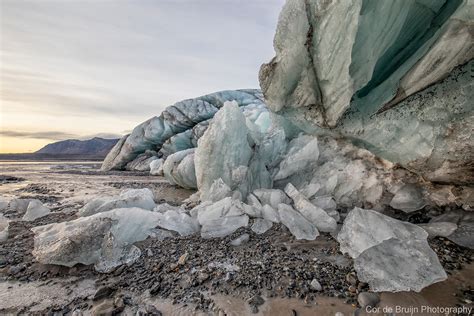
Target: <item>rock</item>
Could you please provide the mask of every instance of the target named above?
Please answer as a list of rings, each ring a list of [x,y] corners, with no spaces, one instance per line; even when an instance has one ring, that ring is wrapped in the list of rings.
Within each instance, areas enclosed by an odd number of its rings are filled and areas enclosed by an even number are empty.
[[[258,295],[254,295],[253,297],[248,300],[248,304],[251,305],[256,306],[260,306],[264,304],[265,302],[265,301],[262,297]]]
[[[390,206],[396,209],[402,210],[406,213],[410,213],[418,210],[424,207],[426,204],[423,196],[422,189],[418,186],[411,184],[407,184],[400,188],[390,202]]]
[[[249,240],[250,237],[249,234],[242,234],[242,235],[238,237],[230,242],[230,245],[235,246],[239,246],[245,243]]]
[[[310,222],[320,231],[327,232],[331,232],[335,231],[337,227],[337,223],[335,219],[330,216],[322,209],[314,205],[303,195],[289,182],[285,188],[287,195],[291,197],[297,210]]]
[[[251,227],[251,230],[257,234],[262,234],[269,230],[273,225],[273,223],[272,222],[265,219],[258,218],[254,220],[254,222]]]
[[[310,286],[313,290],[317,291],[321,291],[322,290],[322,286],[321,285],[318,281],[319,280],[314,279],[310,282]]]
[[[161,316],[162,314],[154,305],[148,304],[145,306],[145,310],[149,315],[156,316]]]
[[[114,210],[76,219],[68,222],[55,223],[32,228],[34,235],[34,249],[32,253],[37,261],[43,264],[53,264],[71,267],[78,263],[86,265],[94,264],[97,271],[102,272],[109,272],[119,265],[134,262],[140,255],[140,250],[132,243],[146,239],[158,225],[161,214],[137,208],[128,208]]]
[[[446,279],[447,275],[441,265],[436,254],[430,247],[426,239],[428,235],[426,231],[416,225],[399,221],[371,210],[365,210],[355,207],[347,216],[337,238],[340,244],[341,252],[349,253],[354,259],[354,267],[360,281],[368,283],[373,291],[388,291],[392,292],[405,291],[419,291],[429,285]]]
[[[366,292],[362,292],[358,294],[357,300],[359,304],[362,308],[369,307],[376,307],[379,302],[380,302],[380,298],[378,294],[376,293]]]
[[[189,254],[187,252],[185,253],[179,257],[178,261],[178,265],[184,265],[186,262],[187,258]]]
[[[152,175],[159,176],[163,176],[163,166],[164,160],[162,159],[155,159],[150,162],[150,174]]]
[[[51,212],[49,208],[45,207],[39,200],[32,200],[28,205],[26,212],[23,217],[22,220],[27,221],[32,221],[36,219],[47,215]]]
[[[153,192],[147,188],[141,189],[128,189],[121,192],[119,196],[109,197],[102,197],[96,198],[88,202],[78,213],[79,216],[87,216],[120,208],[130,208],[135,207],[148,210],[152,210],[156,206],[154,199]]]
[[[361,1],[321,2],[317,0],[302,1],[292,0],[286,2],[280,15],[274,42],[276,57],[261,67],[259,77],[261,87],[269,108],[290,126],[314,133],[337,133],[359,142],[381,157],[420,173],[431,181],[471,183],[474,176],[469,170],[472,159],[472,140],[467,138],[466,130],[472,127],[472,82],[468,71],[472,66],[473,53],[470,44],[472,37],[471,26],[472,14],[469,2],[430,3],[427,7],[414,2],[409,5],[398,3],[388,6],[378,1],[368,3]]]
[[[424,230],[428,232],[429,237],[432,238],[439,236],[443,237],[447,237],[453,233],[458,227],[455,223],[445,222],[432,222],[434,223],[420,224],[418,225],[424,229]]]
[[[104,315],[111,316],[116,314],[120,311],[114,306],[114,304],[112,300],[105,300],[99,304],[94,306],[91,311],[91,315],[96,316],[106,316]]]
[[[290,205],[280,204],[278,207],[279,216],[282,224],[286,226],[295,237],[296,239],[300,239],[313,240],[320,235],[316,227],[302,216],[301,214],[294,210]]]
[[[114,294],[116,290],[117,289],[107,286],[103,286],[97,290],[93,297],[93,301],[101,300],[102,299],[111,297],[113,293]]]

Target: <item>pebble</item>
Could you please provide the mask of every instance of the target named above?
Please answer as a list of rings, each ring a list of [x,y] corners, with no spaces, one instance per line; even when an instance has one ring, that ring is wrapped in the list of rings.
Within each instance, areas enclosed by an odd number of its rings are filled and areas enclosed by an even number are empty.
[[[357,300],[360,306],[363,308],[367,306],[374,307],[376,307],[379,302],[380,302],[380,298],[378,294],[377,293],[367,292],[363,292],[359,294]]]
[[[310,284],[311,288],[316,291],[321,291],[322,289],[322,287],[318,280],[314,279],[310,282]]]
[[[178,260],[178,265],[184,265],[186,262],[188,255],[187,251],[185,254],[184,252],[183,256],[182,254]]]

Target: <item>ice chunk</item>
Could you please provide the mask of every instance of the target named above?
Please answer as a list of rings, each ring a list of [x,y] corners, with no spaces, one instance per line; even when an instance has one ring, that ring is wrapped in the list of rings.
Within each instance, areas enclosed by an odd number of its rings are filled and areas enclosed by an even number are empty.
[[[294,235],[296,239],[300,239],[313,240],[319,235],[317,228],[307,220],[299,213],[290,206],[285,204],[279,204],[278,207],[279,216],[282,224],[284,224],[290,231]]]
[[[288,153],[280,164],[278,173],[275,175],[274,180],[281,180],[308,169],[317,163],[319,155],[318,142],[314,136],[302,135],[290,141]]]
[[[125,168],[127,169],[125,170],[138,171],[150,171],[150,166],[153,161],[158,160],[158,157],[152,155],[157,153],[155,152],[149,153],[147,152],[140,155],[133,160],[128,163],[127,164]],[[149,155],[151,154],[152,156]]]
[[[269,230],[272,226],[274,224],[270,221],[265,219],[258,218],[254,220],[254,222],[251,227],[251,230],[257,234],[262,234]]]
[[[45,207],[39,200],[32,200],[28,205],[27,210],[22,219],[25,221],[32,221],[36,219],[47,215],[51,212],[49,208]]]
[[[223,178],[217,178],[212,184],[209,190],[208,195],[208,200],[213,201],[211,202],[216,202],[232,195],[232,192],[230,188],[222,179]]]
[[[420,224],[418,225],[424,229],[424,230],[428,232],[430,238],[431,237],[432,238],[437,236],[446,237],[450,236],[458,227],[458,225],[454,223],[448,222],[432,222],[430,223],[424,224]]]
[[[342,228],[337,237],[340,246],[341,252],[349,254],[352,258],[356,258],[364,251],[382,242],[391,238],[395,238],[403,241],[426,240],[428,234],[425,230],[418,226],[407,222],[403,222],[387,216],[372,210],[363,209],[355,207],[347,216],[345,220]]]
[[[153,192],[147,188],[141,189],[130,189],[122,191],[119,196],[111,197],[100,197],[92,200],[85,205],[78,213],[79,216],[89,216],[95,214],[112,210],[118,208],[122,208],[137,207],[142,209],[151,210],[156,206],[153,199]]]
[[[275,223],[279,223],[280,221],[280,219],[277,211],[269,205],[267,204],[265,204],[262,208],[262,217],[267,220]]]
[[[220,218],[228,216],[237,216],[245,214],[241,202],[237,200],[234,200],[230,197],[228,197],[223,199],[212,204],[209,203],[203,204],[195,208],[197,211],[197,218],[200,224],[204,225],[208,222]]]
[[[230,242],[230,245],[235,246],[239,246],[244,243],[246,243],[249,239],[250,238],[249,234],[242,234],[242,235],[238,237]]]
[[[167,203],[163,203],[158,205],[153,209],[153,211],[161,213],[164,213],[170,210],[179,212],[183,212],[185,211],[182,207],[178,206],[173,206]]]
[[[428,233],[417,225],[399,221],[371,210],[365,210],[355,207],[347,216],[342,228],[337,237],[342,252],[347,253],[354,258],[355,266],[359,279],[369,284],[374,291],[418,291],[431,284],[446,279],[446,275],[436,255],[429,246],[427,239]]]
[[[199,231],[200,227],[198,221],[187,214],[182,212],[181,213],[174,210],[169,210],[162,215],[158,222],[159,226],[165,229],[174,231],[178,232],[181,236],[185,236],[193,234]]]
[[[212,185],[219,178],[233,190],[242,183],[234,183],[233,178],[233,173],[239,166],[248,166],[252,154],[252,150],[248,141],[248,131],[245,117],[240,110],[236,102],[226,102],[221,110],[218,111],[209,127],[201,138],[199,139],[195,157],[197,185],[201,193],[201,200],[205,201],[209,199],[209,192]],[[245,196],[249,192],[240,192]]]
[[[191,148],[186,150],[180,151],[169,156],[166,160],[163,165],[163,172],[166,179],[172,184],[180,186],[184,188],[191,189],[197,188],[195,165],[194,159],[195,155],[194,156],[195,149]]]
[[[322,209],[314,205],[304,196],[289,182],[285,188],[285,192],[292,198],[296,209],[308,220],[320,231],[327,232],[331,232],[335,231],[337,227],[337,223],[335,219],[330,216]]]
[[[29,203],[35,199],[24,199],[16,198],[11,200],[8,206],[9,209],[14,210],[20,213],[25,213],[27,210]]]
[[[300,193],[304,195],[306,198],[310,199],[313,197],[314,197],[321,187],[322,186],[318,183],[309,183],[300,190]]]
[[[150,174],[153,175],[159,176],[163,176],[163,166],[164,160],[162,159],[157,159],[150,162]]]
[[[269,205],[275,209],[277,209],[279,204],[289,204],[291,203],[291,199],[281,190],[277,189],[258,189],[253,191],[253,193],[260,201],[262,205],[267,204]]]
[[[248,226],[249,218],[247,215],[242,215],[240,216],[232,216],[220,217],[215,219],[209,220],[205,222],[201,229],[201,237],[206,239],[213,238],[219,238],[224,237],[231,234],[239,228]]]
[[[7,240],[8,236],[9,221],[1,212],[0,214],[0,242]]]
[[[107,272],[124,263],[130,263],[138,257],[140,253],[139,249],[132,244],[147,238],[158,224],[162,214],[137,208],[121,208],[66,222],[57,223],[31,228],[35,235],[33,254],[38,262],[45,264],[53,264],[71,267],[78,263],[87,265],[94,264],[96,269],[101,272]]]
[[[396,209],[398,209],[408,213],[418,210],[424,207],[426,204],[424,200],[422,189],[418,186],[413,184],[406,184],[397,191],[395,195],[390,202],[390,206]]]
[[[247,202],[249,205],[257,208],[260,209],[262,208],[262,205],[258,199],[253,193],[249,193],[247,197]]]
[[[10,201],[8,199],[1,197],[0,198],[0,211],[2,211],[2,212],[8,209]]]
[[[368,283],[372,291],[381,292],[415,291],[419,292],[425,287],[437,282],[445,280],[447,276],[440,263],[436,254],[429,246],[426,241],[418,240],[408,241],[395,238],[389,238],[361,253],[355,261],[354,266],[360,281]]]

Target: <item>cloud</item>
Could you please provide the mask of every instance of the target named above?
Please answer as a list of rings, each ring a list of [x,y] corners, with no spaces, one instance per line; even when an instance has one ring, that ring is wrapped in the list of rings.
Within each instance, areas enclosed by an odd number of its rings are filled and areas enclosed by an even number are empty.
[[[37,139],[62,140],[65,139],[75,138],[78,136],[76,135],[62,132],[54,131],[29,132],[11,131],[6,130],[8,131],[0,131],[0,135],[8,137],[28,138]]]
[[[0,136],[21,138],[38,139],[42,139],[60,141],[58,140],[74,139],[85,140],[90,139],[96,137],[112,139],[119,138],[123,135],[112,133],[100,133],[89,135],[84,136],[68,133],[57,131],[49,131],[31,132],[15,131],[7,130],[5,131],[0,131]]]

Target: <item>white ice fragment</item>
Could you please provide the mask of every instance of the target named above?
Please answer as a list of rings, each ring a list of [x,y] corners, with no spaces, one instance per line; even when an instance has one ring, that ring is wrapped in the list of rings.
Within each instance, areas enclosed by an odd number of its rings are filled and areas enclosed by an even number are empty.
[[[199,139],[195,157],[197,185],[201,193],[201,200],[205,201],[209,199],[209,191],[214,181],[220,178],[233,190],[235,184],[233,180],[233,171],[235,176],[235,170],[240,166],[248,166],[252,153],[252,149],[249,144],[248,139],[249,133],[246,124],[246,119],[240,110],[237,102],[225,102],[224,106],[216,113],[212,121],[203,136]],[[248,192],[241,192],[246,196]],[[236,184],[241,186],[242,184]]]
[[[156,206],[153,199],[153,192],[147,188],[141,189],[130,189],[122,191],[119,196],[109,197],[100,197],[92,200],[85,205],[78,213],[79,216],[88,216],[99,213],[108,211],[119,208],[124,208],[137,207],[142,209],[151,210]]]
[[[163,214],[160,218],[157,225],[165,229],[174,231],[178,232],[182,236],[187,236],[198,232],[200,227],[198,221],[194,218],[183,212],[178,212],[174,210],[169,210]]]
[[[86,265],[94,264],[96,269],[101,272],[107,272],[119,265],[132,262],[139,254],[139,249],[132,244],[147,238],[158,224],[161,217],[160,213],[152,212],[138,208],[121,208],[66,222],[57,223],[31,228],[35,235],[33,254],[38,262],[45,264],[53,264],[71,267],[78,263]]]
[[[426,241],[419,240],[405,241],[395,238],[390,238],[364,251],[360,255],[355,261],[354,266],[360,281],[368,283],[372,291],[380,292],[419,291],[431,284],[445,280],[447,276],[439,261],[435,252],[431,249]]]
[[[355,259],[355,269],[360,280],[369,284],[373,291],[419,291],[430,284],[444,280],[447,276],[436,255],[427,242],[428,233],[419,226],[394,219],[371,210],[366,210],[355,207],[348,215],[337,238],[340,244],[341,252],[347,253]]]
[[[0,198],[0,211],[2,212],[8,209],[10,202],[11,201],[5,198],[1,197]]]
[[[275,175],[274,180],[281,180],[308,169],[317,162],[319,155],[318,142],[316,137],[306,135],[302,135],[290,141],[288,153],[280,164],[278,173]]]
[[[262,205],[267,204],[274,208],[275,209],[277,209],[279,204],[289,204],[291,203],[291,199],[281,190],[277,189],[257,189],[253,191],[253,194],[258,198]]]
[[[8,236],[9,221],[1,212],[0,214],[0,242],[7,240]]]
[[[296,239],[300,239],[313,240],[319,235],[317,228],[306,219],[298,212],[294,210],[291,206],[284,204],[280,204],[278,207],[279,216],[282,224],[286,226],[295,237]]]
[[[253,193],[249,193],[247,197],[247,204],[249,205],[257,208],[260,209],[262,208],[262,205],[258,199]]]
[[[422,190],[419,186],[412,184],[406,184],[397,191],[395,195],[390,202],[390,206],[396,209],[401,210],[407,213],[413,212],[422,208],[426,205],[424,199]]]
[[[39,200],[32,200],[28,205],[27,210],[22,219],[22,220],[27,221],[32,221],[36,219],[47,215],[51,212],[49,208],[45,207]]]
[[[430,238],[437,237],[435,236],[447,237],[451,235],[458,227],[458,225],[454,223],[450,222],[432,222],[424,224],[420,224],[418,225],[424,229],[424,230],[428,232]]]
[[[201,229],[201,237],[206,239],[213,238],[219,238],[224,237],[231,234],[239,228],[248,226],[249,218],[247,215],[242,215],[240,216],[232,216],[220,217],[216,219],[209,220],[205,222]]]
[[[162,159],[157,159],[150,162],[150,174],[152,175],[159,176],[163,176],[163,168],[164,160]]]
[[[178,206],[173,206],[167,203],[163,203],[158,205],[153,209],[153,211],[161,213],[164,213],[171,210],[174,211],[179,212],[183,212],[185,211],[182,207]]]
[[[306,198],[310,199],[313,197],[314,197],[321,187],[322,186],[318,183],[310,183],[306,185],[300,190],[300,193],[304,195]]]
[[[257,234],[262,234],[269,230],[272,226],[274,224],[270,221],[265,219],[259,218],[258,218],[254,220],[254,222],[251,227],[251,230]]]
[[[266,220],[270,221],[274,223],[278,223],[280,222],[280,218],[278,212],[268,204],[265,204],[262,208],[262,217]]]
[[[358,257],[363,251],[376,245],[387,239],[394,238],[404,241],[417,240],[426,240],[428,233],[420,227],[414,224],[397,220],[372,210],[363,209],[355,207],[347,216],[344,222],[343,226],[337,237],[340,247],[342,253],[347,253],[353,258]]]
[[[246,243],[249,239],[250,238],[249,234],[247,234],[245,233],[230,242],[230,245],[235,246],[239,246],[244,243]]]
[[[308,220],[320,231],[327,232],[331,232],[335,231],[337,227],[337,223],[335,219],[330,216],[322,209],[314,205],[304,196],[289,182],[285,188],[285,192],[292,198],[296,209]]]
[[[230,216],[236,216],[243,215],[244,211],[241,202],[237,200],[234,200],[230,197],[228,197],[223,199],[212,204],[207,203],[204,205],[201,204],[200,206],[196,207],[197,215],[198,220],[201,225],[205,225],[209,222],[223,217]]]
[[[27,210],[29,203],[35,199],[27,199],[15,198],[11,200],[8,206],[9,209],[14,210],[20,213],[25,213]]]
[[[167,157],[167,158],[163,165],[163,172],[165,177],[171,184],[180,186],[184,188],[191,189],[196,189],[197,187],[195,165],[194,159],[195,155],[195,148],[191,148],[177,152]]]
[[[209,201],[216,202],[221,200],[232,195],[232,192],[230,188],[222,179],[223,178],[217,178],[212,184],[210,188],[207,196]]]

